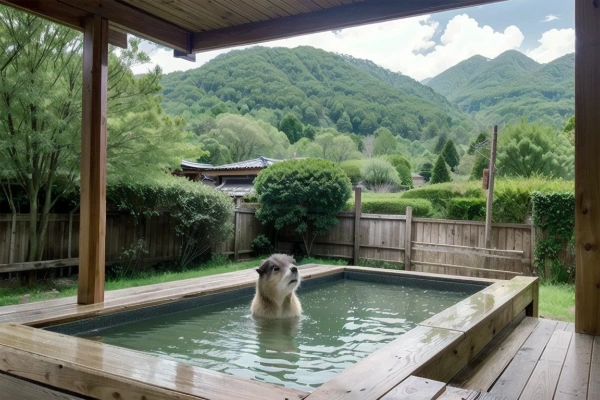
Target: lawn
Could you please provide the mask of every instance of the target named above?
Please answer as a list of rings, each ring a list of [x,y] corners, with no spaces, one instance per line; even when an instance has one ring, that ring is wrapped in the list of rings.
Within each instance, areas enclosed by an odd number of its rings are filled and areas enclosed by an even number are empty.
[[[174,281],[200,277],[242,270],[257,267],[260,262],[260,259],[234,263],[223,259],[217,259],[183,272],[145,272],[134,277],[110,280],[105,283],[105,290],[107,291]],[[39,282],[31,289],[16,282],[0,283],[0,306],[12,305],[21,303],[24,296],[28,295],[28,301],[33,302],[77,295],[77,283],[76,279],[58,278],[60,279],[48,280]],[[318,263],[323,264],[346,265],[347,263],[339,261],[308,258],[298,264]]]
[[[574,284],[540,284],[539,298],[540,302],[539,307],[539,315],[544,318],[563,321],[574,322],[575,290]]]

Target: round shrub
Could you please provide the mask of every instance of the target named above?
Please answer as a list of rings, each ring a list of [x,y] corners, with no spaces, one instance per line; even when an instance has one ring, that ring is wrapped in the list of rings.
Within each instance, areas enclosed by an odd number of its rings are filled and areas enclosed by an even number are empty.
[[[330,161],[319,159],[295,159],[277,163],[260,172],[255,181],[254,186],[261,206],[257,211],[256,216],[262,223],[273,223],[275,228],[279,230],[287,226],[292,228],[301,235],[304,242],[307,254],[310,255],[312,244],[316,236],[323,236],[338,222],[336,214],[343,209],[351,194],[351,182],[343,170]],[[307,232],[310,225],[310,238]]]

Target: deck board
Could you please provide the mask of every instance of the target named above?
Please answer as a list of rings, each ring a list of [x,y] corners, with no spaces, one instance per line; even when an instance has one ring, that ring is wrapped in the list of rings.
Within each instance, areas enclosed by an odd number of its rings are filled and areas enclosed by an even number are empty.
[[[587,399],[587,394],[588,384],[590,376],[590,370],[593,342],[593,336],[578,334],[573,335],[560,377],[555,395],[555,400],[568,400]]]
[[[245,399],[261,400],[266,399],[299,399],[305,397],[307,393],[293,389],[265,384],[216,372],[134,351],[75,337],[58,334],[21,325],[0,325],[0,350],[2,354],[0,361],[0,370],[71,392],[95,398],[148,398],[165,400],[172,399],[175,391],[179,398],[188,400],[201,398],[229,400],[243,393]]]
[[[13,400],[83,400],[83,398],[60,392],[29,382],[1,373],[0,374],[0,387],[2,391],[0,394],[0,399]]]
[[[573,334],[562,330],[555,330],[552,335],[545,349],[521,395],[520,398],[525,399],[552,399],[554,395],[565,359]]]
[[[600,336],[595,336],[593,346],[591,363],[590,370],[590,379],[588,389],[588,399],[592,400],[596,399],[600,399]]]
[[[509,399],[517,399],[523,390],[537,363],[557,324],[555,321],[549,321],[540,319],[539,323],[532,333],[519,350],[513,360],[499,378],[489,392],[493,394],[506,396]]]

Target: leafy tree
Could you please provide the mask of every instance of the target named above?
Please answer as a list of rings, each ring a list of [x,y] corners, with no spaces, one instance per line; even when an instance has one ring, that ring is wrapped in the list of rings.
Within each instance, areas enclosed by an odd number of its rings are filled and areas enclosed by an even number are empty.
[[[222,102],[220,102],[220,103],[212,107],[211,106],[210,112],[213,117],[215,117],[221,114],[229,112],[228,108],[226,104]]]
[[[449,140],[444,147],[441,154],[446,162],[450,167],[453,172],[455,167],[460,163],[460,158],[457,151],[455,146],[452,140]]]
[[[373,151],[374,156],[379,156],[391,154],[395,153],[397,148],[398,143],[390,130],[386,128],[380,128],[375,131],[375,138],[374,142]]]
[[[295,143],[302,138],[303,126],[299,119],[293,114],[289,112],[282,120],[279,126],[279,130],[286,134],[291,144]]]
[[[336,124],[338,131],[343,132],[349,133],[353,131],[353,128],[349,115],[344,111],[339,118],[336,123]]]
[[[574,146],[575,144],[575,116],[573,115],[567,122],[563,128],[562,132],[565,134],[570,143]]]
[[[357,153],[357,147],[353,140],[347,136],[338,134],[336,137],[333,133],[327,132],[316,137],[314,143],[320,147],[319,157],[332,161],[338,164],[350,158],[355,158],[355,154]]]
[[[203,150],[205,150],[205,154],[202,155],[195,160],[200,163],[208,163],[216,166],[226,164],[232,163],[233,161],[231,155],[227,146],[220,144],[216,139],[208,137],[203,137],[200,141]]]
[[[440,154],[444,148],[447,142],[447,135],[444,131],[441,135],[439,135],[438,139],[434,148],[434,153],[436,154]]]
[[[425,182],[429,182],[431,178],[432,174],[433,166],[434,165],[429,162],[425,162],[422,166],[419,172],[419,175],[423,176]]]
[[[329,161],[314,159],[302,159],[279,162],[260,172],[254,183],[260,205],[255,216],[264,223],[273,223],[277,231],[289,226],[302,236],[307,255],[311,253],[312,245],[316,237],[325,235],[338,221],[336,215],[345,205],[351,194],[351,183],[344,171]]]
[[[500,137],[498,145],[497,165],[499,175],[510,176],[531,177],[537,175],[541,175],[554,178],[572,179],[574,171],[574,148],[563,135],[558,134],[554,128],[531,123],[522,122],[517,125],[508,125]]]
[[[10,8],[0,7],[0,182],[4,187],[15,185],[26,193],[30,214],[29,261],[41,260],[47,230],[49,213],[60,197],[75,191],[78,183],[79,171],[81,124],[81,105],[82,35],[70,29]],[[164,175],[167,168],[178,169],[181,159],[198,153],[189,141],[189,134],[183,131],[183,120],[164,116],[158,104],[160,68],[135,78],[129,69],[134,64],[148,62],[148,56],[139,49],[139,41],[131,39],[128,49],[117,52],[111,46],[108,63],[108,134],[107,157],[108,183],[146,179]]]
[[[304,113],[304,117],[303,119],[306,124],[308,124],[318,126],[319,124],[319,118],[314,108],[309,106],[305,109]]]
[[[211,130],[216,128],[216,120],[211,116],[207,116],[197,119],[193,119],[189,121],[186,127],[188,131],[192,132],[198,136],[204,135],[210,132]]]
[[[398,154],[394,154],[386,157],[386,158],[392,165],[398,173],[402,185],[411,188],[413,187],[411,168],[410,162],[404,157]]]
[[[310,140],[314,140],[316,135],[316,130],[312,125],[308,125],[304,127],[303,135],[304,137],[310,139]]]
[[[438,136],[440,130],[438,124],[434,122],[430,122],[427,126],[425,130],[426,136],[426,138],[430,139],[435,137]]]
[[[363,140],[363,154],[368,158],[370,158],[374,156],[374,152],[375,136],[373,135],[369,135],[364,137],[363,136],[362,142]]]
[[[370,188],[376,192],[388,192],[401,182],[397,170],[392,166],[390,162],[380,158],[372,158],[374,159],[367,160],[361,170],[361,173],[367,184]]]
[[[450,174],[448,167],[442,155],[439,155],[434,166],[432,173],[430,182],[431,184],[442,183],[451,181]]]
[[[490,143],[489,142],[489,136],[486,132],[482,132],[477,136],[478,137],[471,142],[468,149],[467,154],[471,155],[476,154],[489,154]]]
[[[259,157],[265,155],[270,155],[271,147],[271,142],[267,133],[257,122],[248,117],[230,114],[222,114],[217,119],[217,127],[210,132],[206,137],[215,139],[217,142],[226,146],[233,162],[238,162]]]
[[[470,180],[481,180],[483,176],[483,170],[487,168],[489,168],[489,159],[485,157],[482,155],[477,155],[474,163],[472,171],[470,175]]]

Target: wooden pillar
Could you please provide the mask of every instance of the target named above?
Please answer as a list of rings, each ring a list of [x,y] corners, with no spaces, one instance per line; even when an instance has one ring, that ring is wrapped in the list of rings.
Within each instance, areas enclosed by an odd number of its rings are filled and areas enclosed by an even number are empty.
[[[239,252],[241,237],[241,216],[238,208],[236,207],[234,211],[235,215],[234,220],[234,260],[235,262],[239,261]]]
[[[104,302],[106,217],[106,162],[107,140],[107,98],[108,20],[95,15],[86,18],[84,34],[83,59],[81,167],[81,190],[79,252],[79,271],[78,304],[90,304]]]
[[[410,272],[411,268],[411,264],[412,242],[412,215],[413,209],[409,205],[406,209],[405,242],[405,252],[404,269]]]
[[[575,0],[575,21],[576,43],[575,70],[575,183],[576,209],[575,224],[576,246],[576,301],[575,318],[576,332],[600,336],[600,121],[600,2],[596,0]]]
[[[361,216],[362,194],[362,188],[360,185],[355,188],[355,208],[354,231],[354,258],[353,263],[355,266],[359,265],[360,247],[360,222]]]

